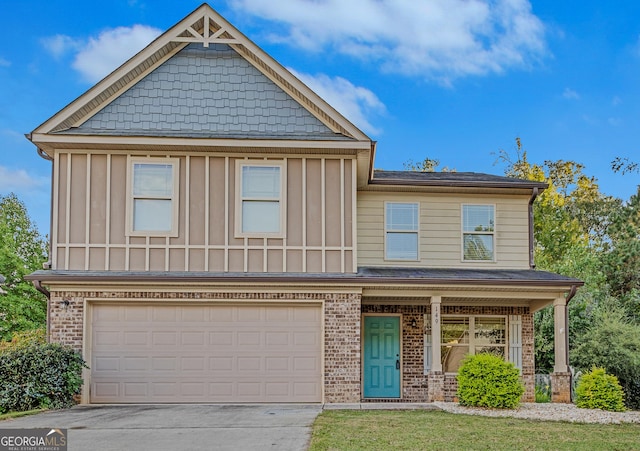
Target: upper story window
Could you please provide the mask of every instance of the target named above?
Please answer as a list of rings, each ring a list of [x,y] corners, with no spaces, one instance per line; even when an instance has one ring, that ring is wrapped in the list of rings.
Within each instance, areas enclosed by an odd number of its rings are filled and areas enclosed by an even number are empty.
[[[284,212],[285,208],[283,196],[284,190],[284,163],[249,161],[244,160],[237,163],[237,171],[236,192],[239,203],[236,207],[236,235],[241,236],[272,237],[284,237]]]
[[[128,207],[129,235],[177,236],[178,230],[178,178],[179,160],[174,158],[131,158],[129,166]]]
[[[462,205],[462,212],[463,255],[463,261],[494,261],[495,257],[494,242],[495,244],[495,209],[494,205]]]
[[[464,357],[469,354],[489,353],[507,359],[507,340],[506,317],[472,316],[442,316],[441,320],[441,351],[442,367],[444,372],[457,372]]]
[[[385,205],[385,260],[403,260],[418,261],[418,246],[419,212],[418,203],[410,203],[388,202]]]

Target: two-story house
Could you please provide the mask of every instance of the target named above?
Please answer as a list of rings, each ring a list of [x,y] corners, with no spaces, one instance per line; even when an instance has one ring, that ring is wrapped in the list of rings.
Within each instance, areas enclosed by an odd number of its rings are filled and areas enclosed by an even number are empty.
[[[29,276],[48,297],[48,332],[50,341],[68,344],[81,351],[90,368],[85,373],[82,403],[288,402],[351,403],[375,400],[417,402],[454,399],[455,375],[463,355],[489,351],[517,364],[526,386],[525,401],[534,398],[534,355],[533,312],[552,303],[556,308],[554,400],[569,400],[565,308],[581,281],[532,269],[532,203],[545,184],[475,173],[430,173],[373,171],[374,142],[205,3],[28,135],[41,156],[52,163],[51,261],[48,267]]]

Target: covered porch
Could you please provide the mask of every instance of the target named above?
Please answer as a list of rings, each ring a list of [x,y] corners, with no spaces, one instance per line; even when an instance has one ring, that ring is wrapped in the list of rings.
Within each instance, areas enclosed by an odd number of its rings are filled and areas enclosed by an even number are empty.
[[[582,282],[554,274],[536,271],[509,271],[413,270],[375,268],[365,270],[372,272],[370,282],[379,282],[383,276],[397,276],[386,283],[368,283],[363,287],[362,304],[362,358],[362,402],[418,402],[455,401],[457,388],[456,374],[464,355],[489,351],[511,362],[520,370],[525,387],[524,402],[534,402],[535,395],[534,312],[549,305],[554,305],[555,368],[552,377],[552,402],[571,402],[567,331],[567,305]],[[386,361],[376,360],[387,353]]]

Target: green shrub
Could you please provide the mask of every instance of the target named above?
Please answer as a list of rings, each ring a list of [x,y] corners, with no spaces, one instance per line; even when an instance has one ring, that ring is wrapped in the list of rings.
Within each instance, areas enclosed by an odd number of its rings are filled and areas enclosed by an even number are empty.
[[[604,368],[607,373],[616,376],[624,391],[626,407],[630,409],[640,409],[640,325],[629,320],[624,313],[618,310],[612,310],[603,313],[595,320],[593,325],[575,342],[571,354],[571,360],[576,367],[586,372],[593,366]]]
[[[3,351],[0,356],[0,413],[11,411],[23,411],[42,408],[64,408],[74,405],[73,396],[79,393],[82,383],[81,371],[86,365],[80,355],[72,349],[58,344],[39,344],[26,347]]]
[[[593,367],[592,371],[582,375],[578,383],[576,390],[576,407],[583,408],[599,409],[611,411],[624,411],[624,393],[616,377],[606,373],[604,368]]]
[[[518,406],[521,397],[524,392],[524,387],[520,379],[519,371],[511,362],[506,362],[500,357],[486,353],[468,356],[464,359],[457,376],[458,384],[458,390],[457,394],[461,405],[470,406],[498,408],[514,408]]]
[[[24,330],[13,333],[11,341],[0,341],[0,353],[11,350],[28,347],[33,345],[44,344],[46,343],[46,331],[43,327],[38,329]]]
[[[547,386],[547,388],[539,386],[535,386],[535,402],[538,403],[548,403],[551,401],[551,397],[549,391]]]

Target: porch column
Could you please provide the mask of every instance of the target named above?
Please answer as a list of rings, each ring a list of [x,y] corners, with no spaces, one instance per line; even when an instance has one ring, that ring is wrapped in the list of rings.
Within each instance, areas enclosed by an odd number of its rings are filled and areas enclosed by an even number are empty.
[[[428,392],[428,402],[440,401],[444,401],[444,374],[442,370],[441,353],[441,296],[437,296],[432,296],[430,301],[431,307],[431,354],[432,358],[430,371],[427,376]]]
[[[432,343],[432,353],[431,372],[442,372],[441,351],[441,296],[431,296],[431,329],[432,333],[431,337]]]
[[[569,371],[567,359],[567,333],[566,329],[567,319],[567,305],[565,297],[560,297],[555,299],[554,304],[554,334],[555,358],[554,373],[565,373]]]
[[[571,375],[567,359],[568,342],[567,317],[567,299],[563,296],[554,299],[554,342],[555,348],[554,355],[555,359],[554,372],[551,376],[552,394],[552,402],[563,403],[571,403]]]

